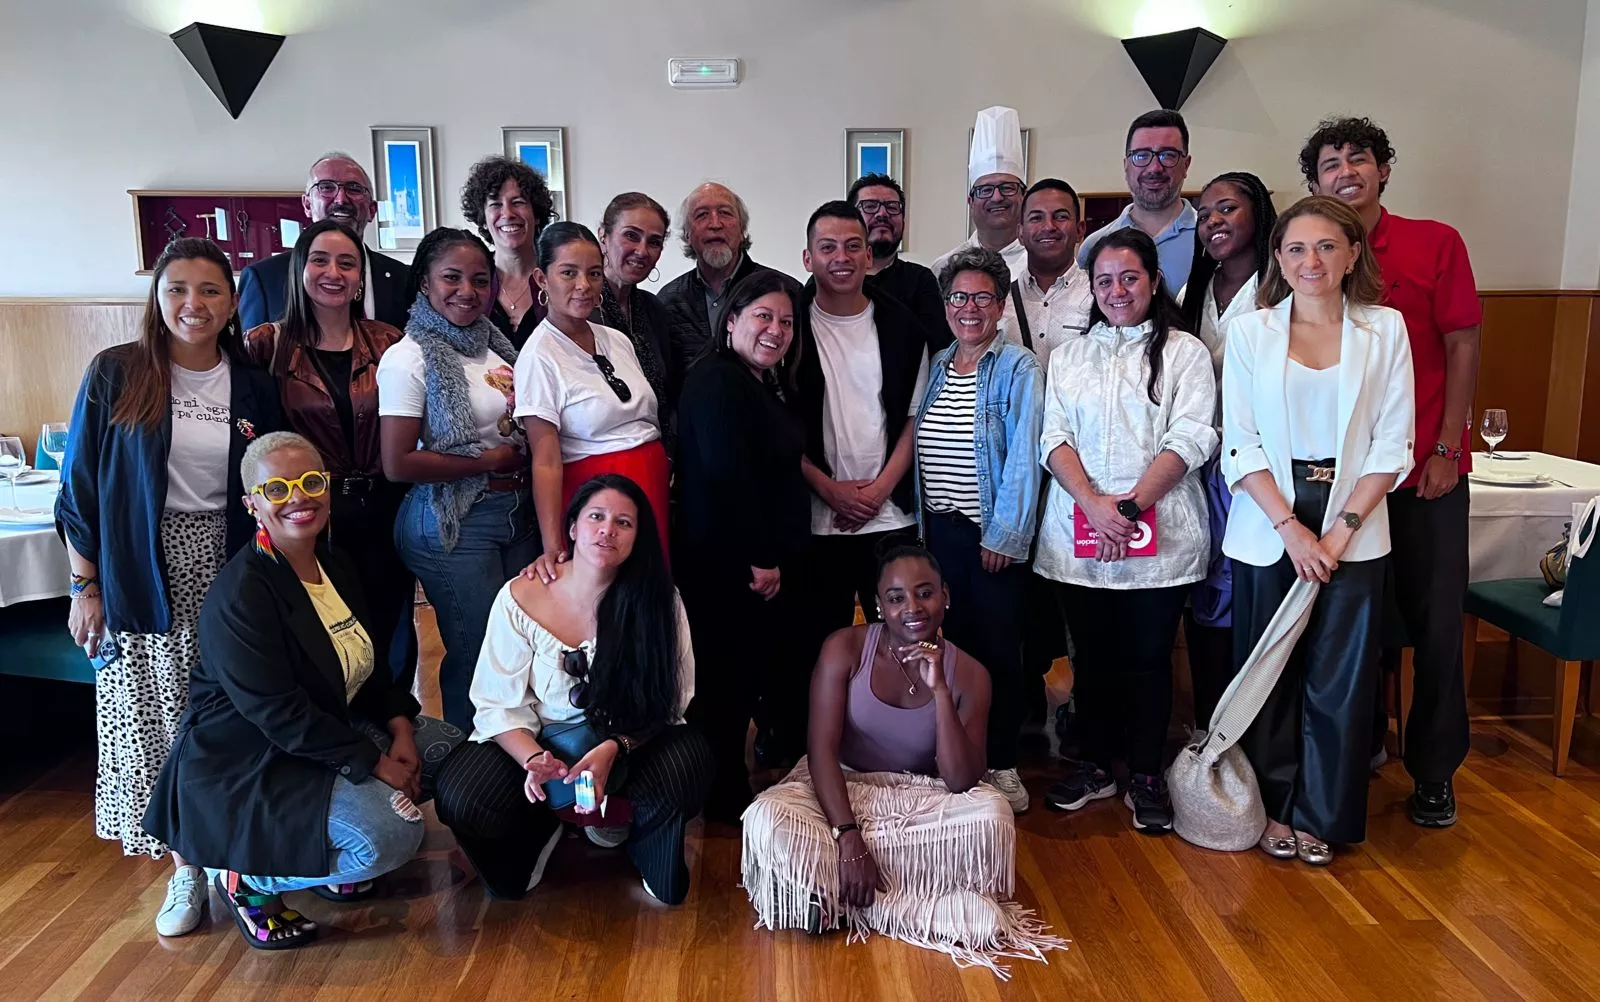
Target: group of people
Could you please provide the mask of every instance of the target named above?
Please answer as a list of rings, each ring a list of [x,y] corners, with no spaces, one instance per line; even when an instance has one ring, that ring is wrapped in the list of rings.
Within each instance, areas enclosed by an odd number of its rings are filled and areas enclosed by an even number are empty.
[[[1135,829],[1160,834],[1173,824],[1163,773],[1177,629],[1184,624],[1201,726],[1296,578],[1323,583],[1308,631],[1246,742],[1271,818],[1262,850],[1319,865],[1364,834],[1366,777],[1382,741],[1381,650],[1415,646],[1416,693],[1406,751],[1418,824],[1454,822],[1453,774],[1468,746],[1459,631],[1466,572],[1466,427],[1476,363],[1478,304],[1462,239],[1444,224],[1392,216],[1380,203],[1395,154],[1384,131],[1363,118],[1321,122],[1299,157],[1311,195],[1280,214],[1255,174],[1227,172],[1185,199],[1190,136],[1178,112],[1151,111],[1129,127],[1123,158],[1132,203],[1087,240],[1078,193],[1055,177],[1028,184],[1016,112],[994,107],[978,115],[968,173],[973,236],[927,269],[898,256],[909,204],[897,180],[870,174],[810,215],[801,259],[806,285],[751,259],[747,205],[724,184],[704,183],[683,199],[675,224],[693,268],[653,295],[645,290],[675,222],[659,201],[634,191],[611,200],[596,230],[558,219],[541,175],[501,155],[477,163],[462,188],[461,210],[477,231],[434,229],[406,265],[363,246],[376,195],[361,164],[337,152],[312,164],[295,248],[234,274],[209,240],[176,239],[157,260],[140,338],[97,355],[75,402],[58,513],[73,570],[70,631],[96,662],[100,755],[95,827],[131,854],[172,855],[176,868],[156,923],[163,936],[196,928],[214,884],[253,947],[295,947],[317,932],[281,895],[301,888],[345,902],[415,854],[428,797],[493,896],[519,898],[538,883],[566,825],[629,854],[651,896],[675,905],[689,893],[684,830],[693,817],[744,824],[746,889],[768,927],[876,929],[978,959],[1057,944],[1011,901],[1013,819],[1031,799],[1017,772],[1021,733],[1053,659],[1071,652],[1079,748],[1044,799],[1064,811],[1123,793]],[[418,652],[411,607],[418,582],[438,617],[442,719],[424,717],[411,694]],[[925,906],[953,894],[994,906],[952,923]],[[745,754],[754,723],[756,765],[788,775],[757,796]]]

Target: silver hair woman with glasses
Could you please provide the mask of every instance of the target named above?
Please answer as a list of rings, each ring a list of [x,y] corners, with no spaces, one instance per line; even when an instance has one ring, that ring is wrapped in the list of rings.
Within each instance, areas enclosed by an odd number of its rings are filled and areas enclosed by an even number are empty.
[[[1040,470],[1035,456],[1043,422],[1044,375],[1033,353],[996,335],[1010,285],[1009,267],[997,252],[975,247],[955,252],[939,277],[953,342],[930,362],[928,385],[917,411],[915,461],[918,515],[927,545],[941,566],[951,599],[944,634],[989,669],[993,691],[987,735],[988,780],[1004,793],[1015,812],[1026,811],[1030,798],[1017,773],[1020,731],[1025,716],[1022,650],[1029,554],[1038,522]]]

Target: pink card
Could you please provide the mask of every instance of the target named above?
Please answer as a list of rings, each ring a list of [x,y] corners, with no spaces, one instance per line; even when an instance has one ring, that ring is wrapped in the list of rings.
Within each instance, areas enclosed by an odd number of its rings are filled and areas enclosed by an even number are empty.
[[[1136,532],[1127,549],[1127,557],[1148,557],[1157,555],[1157,541],[1155,511],[1153,507],[1140,512]],[[1079,558],[1095,559],[1100,535],[1089,522],[1081,507],[1074,505],[1073,523],[1074,527],[1074,555]]]

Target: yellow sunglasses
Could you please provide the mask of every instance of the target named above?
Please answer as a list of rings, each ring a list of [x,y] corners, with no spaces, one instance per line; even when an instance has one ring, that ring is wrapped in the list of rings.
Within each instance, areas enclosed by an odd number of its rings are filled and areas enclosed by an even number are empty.
[[[279,477],[272,477],[263,482],[252,487],[251,493],[261,495],[272,504],[281,505],[288,502],[297,486],[306,498],[315,498],[323,496],[328,490],[330,483],[329,474],[324,471],[309,471],[294,480],[289,480]]]

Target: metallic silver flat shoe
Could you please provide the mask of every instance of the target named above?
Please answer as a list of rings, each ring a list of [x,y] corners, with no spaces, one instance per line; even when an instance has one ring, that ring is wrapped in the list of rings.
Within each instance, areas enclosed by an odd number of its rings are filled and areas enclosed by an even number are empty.
[[[1279,859],[1294,859],[1298,852],[1297,838],[1292,835],[1288,837],[1279,837],[1264,833],[1258,843],[1260,849],[1271,857]]]
[[[1298,844],[1297,856],[1303,861],[1312,866],[1327,866],[1333,861],[1333,851],[1329,845],[1308,835],[1298,835],[1296,840]]]

